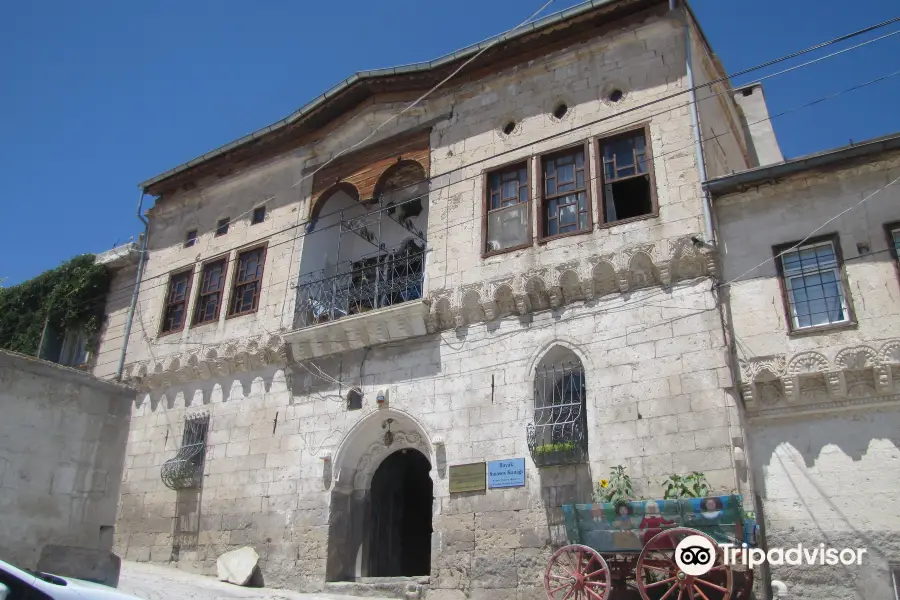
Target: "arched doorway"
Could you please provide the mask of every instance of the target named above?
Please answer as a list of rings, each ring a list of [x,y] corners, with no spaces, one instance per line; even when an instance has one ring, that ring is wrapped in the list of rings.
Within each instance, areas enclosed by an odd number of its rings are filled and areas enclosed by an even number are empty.
[[[426,575],[430,574],[433,495],[433,483],[429,474],[431,467],[429,460],[418,450],[407,448],[392,453],[379,465],[372,478],[369,499],[369,521],[367,547],[367,574],[371,577],[410,576]]]

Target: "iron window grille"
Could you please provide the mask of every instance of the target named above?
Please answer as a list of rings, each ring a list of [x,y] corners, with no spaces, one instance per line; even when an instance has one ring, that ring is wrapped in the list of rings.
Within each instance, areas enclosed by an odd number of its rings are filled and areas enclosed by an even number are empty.
[[[226,258],[217,260],[204,264],[201,273],[201,280],[196,305],[193,324],[198,325],[218,321],[225,284]]]
[[[192,270],[188,270],[171,275],[167,288],[161,333],[165,334],[179,331],[184,327],[187,308],[187,300],[190,293]]]
[[[779,260],[790,317],[793,329],[797,330],[826,325],[845,323],[850,322],[850,312],[842,280],[840,263],[834,241],[824,241],[803,246],[782,255]]]
[[[531,240],[531,228],[529,214],[529,183],[527,161],[494,171],[486,174],[486,184],[484,226],[485,254],[515,250],[529,245]]]
[[[587,451],[586,393],[585,374],[582,365],[573,361],[539,368],[536,374],[533,400],[534,422],[527,426],[527,442],[535,464],[539,466],[580,463],[586,461]]]
[[[602,158],[603,202],[604,223],[610,223],[655,214],[654,188],[651,170],[650,152],[646,130],[632,132],[599,141]]]
[[[544,158],[542,162],[542,238],[548,238],[590,231],[592,226],[590,198],[587,183],[588,177],[585,146],[567,150]]]
[[[202,480],[207,436],[209,425],[209,417],[205,415],[186,420],[181,445],[175,457],[166,461],[161,468],[161,478],[165,486],[174,490],[183,489],[198,488],[202,486]]]
[[[265,258],[265,247],[260,247],[240,253],[237,259],[237,264],[229,311],[229,316],[237,316],[254,312],[258,309]]]
[[[301,276],[297,291],[296,327],[301,328],[317,325],[344,317],[422,298],[425,258],[425,248],[411,241],[393,252],[351,262],[349,271],[326,277],[324,269]]]

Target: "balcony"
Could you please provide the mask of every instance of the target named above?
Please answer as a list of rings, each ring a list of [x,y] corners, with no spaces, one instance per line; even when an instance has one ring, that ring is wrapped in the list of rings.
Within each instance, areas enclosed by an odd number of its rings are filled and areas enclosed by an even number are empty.
[[[294,318],[294,331],[284,337],[291,343],[295,358],[301,359],[317,357],[425,335],[428,307],[423,298],[425,247],[408,244],[396,251],[359,259],[349,264],[349,271],[329,276],[322,270],[303,276],[297,286],[297,300]]]

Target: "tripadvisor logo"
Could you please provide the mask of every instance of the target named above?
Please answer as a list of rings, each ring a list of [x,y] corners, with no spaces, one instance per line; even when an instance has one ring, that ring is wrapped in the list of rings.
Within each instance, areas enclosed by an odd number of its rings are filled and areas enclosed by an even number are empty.
[[[766,562],[772,566],[791,565],[822,565],[835,566],[840,563],[846,566],[862,564],[863,555],[868,551],[864,548],[850,549],[826,548],[823,543],[811,548],[799,544],[795,547],[787,548],[773,548],[766,552],[760,548],[749,548],[745,543],[738,547],[734,544],[722,544],[718,547],[723,551],[724,564],[730,566],[743,565],[752,569]],[[713,568],[719,550],[709,538],[699,535],[685,537],[677,546],[675,552],[675,561],[680,570],[691,576],[702,576]]]

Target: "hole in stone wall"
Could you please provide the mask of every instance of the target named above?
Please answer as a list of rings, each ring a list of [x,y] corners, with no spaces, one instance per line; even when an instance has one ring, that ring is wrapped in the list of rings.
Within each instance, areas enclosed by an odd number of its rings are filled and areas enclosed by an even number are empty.
[[[612,102],[619,102],[623,98],[624,94],[620,89],[615,89],[610,93],[608,98]]]
[[[557,105],[553,112],[553,116],[558,119],[562,119],[568,112],[568,108],[566,103],[561,103]]]
[[[346,398],[347,402],[347,410],[360,410],[362,407],[362,395],[359,391],[355,389],[351,389],[348,393]]]
[[[745,97],[749,96],[753,94],[753,88],[746,88],[742,90],[742,95]]]
[[[514,132],[516,125],[517,124],[513,121],[508,121],[504,126],[502,130],[504,134],[509,135],[510,135]]]

